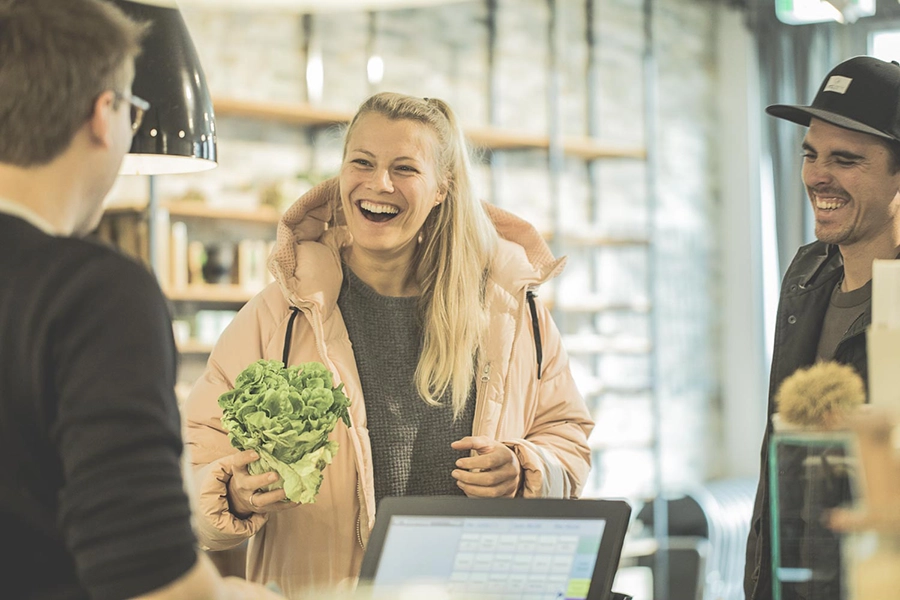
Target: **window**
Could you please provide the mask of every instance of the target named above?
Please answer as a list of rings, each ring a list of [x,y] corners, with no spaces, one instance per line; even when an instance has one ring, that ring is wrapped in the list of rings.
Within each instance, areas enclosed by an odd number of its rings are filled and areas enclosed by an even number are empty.
[[[869,54],[877,58],[884,60],[895,60],[900,61],[900,26],[896,29],[892,29],[876,31],[870,33],[868,42]]]

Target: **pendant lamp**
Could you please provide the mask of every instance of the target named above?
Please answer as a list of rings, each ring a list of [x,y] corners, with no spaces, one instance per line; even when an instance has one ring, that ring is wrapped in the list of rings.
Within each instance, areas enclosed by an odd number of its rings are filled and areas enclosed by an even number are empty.
[[[845,24],[851,24],[855,22],[861,17],[868,17],[876,14],[876,0],[775,0],[775,10],[777,18],[782,22],[791,25],[802,25],[812,23],[835,21]]]
[[[472,0],[179,0],[182,6],[198,6],[206,8],[214,8],[218,10],[275,11],[286,11],[303,14],[314,13],[327,13],[342,12],[403,9],[447,5],[455,3],[469,2]]]
[[[134,20],[151,24],[142,45],[142,51],[135,63],[135,76],[131,92],[151,103],[135,136],[132,145],[122,164],[120,174],[153,175],[198,172],[214,168],[217,164],[215,119],[212,102],[200,61],[185,22],[174,0],[113,0],[114,4]]]

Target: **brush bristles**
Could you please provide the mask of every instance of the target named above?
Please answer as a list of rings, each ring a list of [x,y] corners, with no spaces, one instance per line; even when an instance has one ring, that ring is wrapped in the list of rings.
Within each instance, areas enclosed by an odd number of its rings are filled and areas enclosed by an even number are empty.
[[[775,399],[777,408],[783,419],[794,424],[812,427],[830,427],[840,415],[848,413],[865,402],[865,387],[862,379],[854,369],[850,366],[831,361],[824,361],[806,368],[801,368],[782,382]]]

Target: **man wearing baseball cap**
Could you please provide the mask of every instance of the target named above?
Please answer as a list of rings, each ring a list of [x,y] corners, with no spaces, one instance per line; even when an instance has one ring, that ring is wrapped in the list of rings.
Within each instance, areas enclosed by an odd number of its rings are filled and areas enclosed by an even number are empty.
[[[775,344],[771,369],[767,427],[762,446],[760,478],[748,542],[744,587],[747,600],[771,599],[773,595],[768,442],[772,430],[773,398],[784,378],[822,359],[851,365],[867,381],[867,365],[865,331],[871,320],[871,280],[874,259],[896,259],[900,250],[900,64],[858,55],[839,64],[827,75],[810,106],[775,105],[767,107],[766,113],[808,127],[802,146],[803,157],[802,176],[814,214],[816,241],[799,249],[783,279],[776,324]],[[809,545],[809,557],[818,569],[810,581],[782,588],[790,597],[840,600],[840,565],[838,540],[826,536]],[[808,522],[816,529],[817,517],[813,515]]]

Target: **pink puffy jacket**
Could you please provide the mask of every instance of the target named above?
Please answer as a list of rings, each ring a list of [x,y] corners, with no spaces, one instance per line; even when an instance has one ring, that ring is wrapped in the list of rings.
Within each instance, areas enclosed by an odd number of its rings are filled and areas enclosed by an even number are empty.
[[[277,279],[245,305],[217,342],[204,373],[194,387],[185,405],[187,454],[194,469],[189,486],[196,513],[196,529],[203,547],[214,550],[229,549],[248,539],[247,578],[259,582],[276,581],[288,597],[295,598],[316,589],[332,589],[354,582],[375,515],[373,475],[365,407],[350,341],[336,304],[342,278],[339,249],[350,238],[341,227],[324,230],[321,218],[338,195],[336,179],[318,185],[287,210],[278,227],[278,241],[268,264]],[[574,381],[559,333],[546,307],[535,301],[539,332],[535,335],[527,294],[562,270],[564,259],[555,260],[541,237],[531,225],[503,210],[485,205],[502,239],[486,292],[492,318],[487,343],[479,365],[473,435],[486,435],[514,448],[525,473],[523,496],[575,498],[580,493],[591,465],[587,438],[594,424]],[[261,358],[281,360],[292,306],[301,309],[292,330],[289,364],[319,360],[331,369],[351,400],[349,429],[340,422],[330,437],[341,445],[333,463],[327,467],[316,502],[266,516],[257,514],[243,521],[231,514],[224,494],[235,452],[221,426],[217,398],[232,387],[236,376],[249,364]],[[544,349],[541,366],[536,359],[536,343]]]

